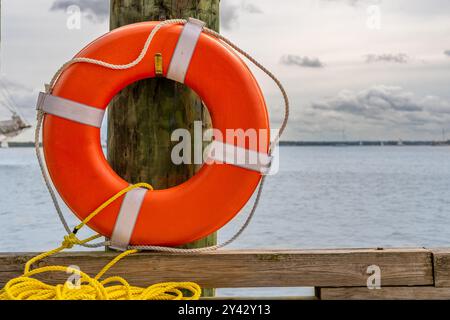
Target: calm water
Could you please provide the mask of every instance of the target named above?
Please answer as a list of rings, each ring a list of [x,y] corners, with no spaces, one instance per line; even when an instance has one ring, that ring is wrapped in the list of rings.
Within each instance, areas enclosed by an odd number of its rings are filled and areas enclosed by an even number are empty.
[[[450,200],[450,148],[444,147],[281,147],[281,171],[275,176],[268,178],[261,204],[254,221],[246,232],[232,247],[239,248],[334,248],[340,247],[446,246],[450,244],[450,215],[448,211]],[[52,248],[61,241],[64,231],[57,218],[40,176],[33,148],[19,149],[0,149],[0,251],[40,251]],[[234,233],[242,216],[219,232],[219,239],[224,240]],[[68,211],[69,221],[74,225],[76,221]],[[237,291],[224,290],[224,294],[233,294]]]

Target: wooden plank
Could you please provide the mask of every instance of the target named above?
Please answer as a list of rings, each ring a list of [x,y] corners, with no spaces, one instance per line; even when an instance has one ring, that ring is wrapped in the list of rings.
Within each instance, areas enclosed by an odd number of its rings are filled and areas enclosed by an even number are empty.
[[[374,289],[370,290],[366,287],[352,288],[319,288],[320,293],[319,298],[323,300],[403,300],[446,300],[450,299],[450,288],[437,288],[429,286],[420,286],[416,287],[383,287],[380,289]]]
[[[435,287],[450,287],[450,249],[432,249],[434,269]]]
[[[203,287],[209,288],[244,287],[321,287],[366,286],[367,278],[367,267],[376,264],[382,269],[382,285],[393,286],[433,285],[432,257],[430,251],[423,249],[352,249],[350,250],[326,250],[240,251],[220,251],[190,255],[155,253],[142,253],[127,257],[112,269],[110,274],[123,276],[133,284],[143,286],[162,281],[196,281]],[[115,253],[93,252],[79,252],[75,253],[63,253],[47,259],[39,265],[77,265],[85,272],[93,275],[115,256]],[[0,285],[9,279],[20,274],[24,263],[34,254],[12,253],[0,254]],[[52,279],[65,279],[67,275],[51,275]]]
[[[239,300],[283,300],[300,300],[304,301],[317,300],[319,299],[315,296],[227,296],[223,297],[220,296],[216,297],[203,297],[199,299],[202,300],[212,301],[217,300],[226,300],[230,301]]]

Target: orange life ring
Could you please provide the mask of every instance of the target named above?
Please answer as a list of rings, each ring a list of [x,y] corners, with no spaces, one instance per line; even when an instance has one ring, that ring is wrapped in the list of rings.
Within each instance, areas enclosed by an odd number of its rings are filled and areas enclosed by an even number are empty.
[[[196,175],[181,185],[164,190],[150,191],[146,194],[129,244],[174,246],[197,240],[219,229],[240,211],[252,195],[261,179],[261,173],[232,165],[215,163],[204,165]],[[83,219],[104,201],[129,185],[113,171],[102,153],[99,128],[82,124],[47,113],[43,127],[43,141],[46,164],[52,180],[61,197],[78,218]],[[252,73],[238,55],[212,36],[201,33],[184,82],[197,93],[208,107],[214,128],[224,132],[228,129],[264,129],[269,131],[269,120],[263,95]],[[158,53],[162,53],[165,76],[180,35],[183,29],[182,25],[169,25],[161,29],[155,37],[143,61],[133,68],[125,70],[113,70],[85,63],[75,64],[64,71],[54,86],[53,95],[104,110],[115,95],[126,86],[141,79],[155,77],[154,56]],[[119,28],[97,39],[82,50],[76,57],[87,57],[117,64],[125,64],[137,57],[150,31],[156,26],[157,22],[145,22]],[[91,228],[107,237],[111,236],[121,205],[121,199],[112,204],[88,223]],[[268,153],[267,145],[260,145],[254,151]]]

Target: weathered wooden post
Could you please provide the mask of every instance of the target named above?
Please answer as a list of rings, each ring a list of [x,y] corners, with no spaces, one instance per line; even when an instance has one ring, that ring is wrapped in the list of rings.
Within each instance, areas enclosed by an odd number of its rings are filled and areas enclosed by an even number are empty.
[[[209,115],[202,105],[201,101],[195,93],[185,86],[163,78],[141,81],[126,88],[114,99],[109,109],[108,122],[108,159],[113,168],[119,175],[130,183],[145,182],[151,183],[155,189],[164,189],[180,184],[194,175],[199,166],[193,165],[176,165],[172,163],[170,155],[172,147],[177,143],[169,140],[174,129],[183,128],[190,130],[193,138],[194,121],[202,120],[205,127],[210,127],[210,120]],[[150,0],[146,1],[138,0],[111,0],[111,13],[110,28],[113,29],[128,24],[145,21],[155,21],[168,19],[193,17],[205,21],[208,27],[218,31],[219,27],[219,0]],[[190,248],[208,246],[216,243],[216,234],[185,246]]]

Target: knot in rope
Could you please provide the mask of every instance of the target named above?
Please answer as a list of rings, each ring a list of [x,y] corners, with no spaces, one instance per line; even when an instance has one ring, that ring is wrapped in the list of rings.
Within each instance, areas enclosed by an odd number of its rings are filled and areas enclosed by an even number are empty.
[[[74,245],[79,245],[82,243],[80,239],[78,239],[74,233],[70,233],[69,235],[64,236],[64,239],[62,243],[62,247],[69,249],[73,248]]]

